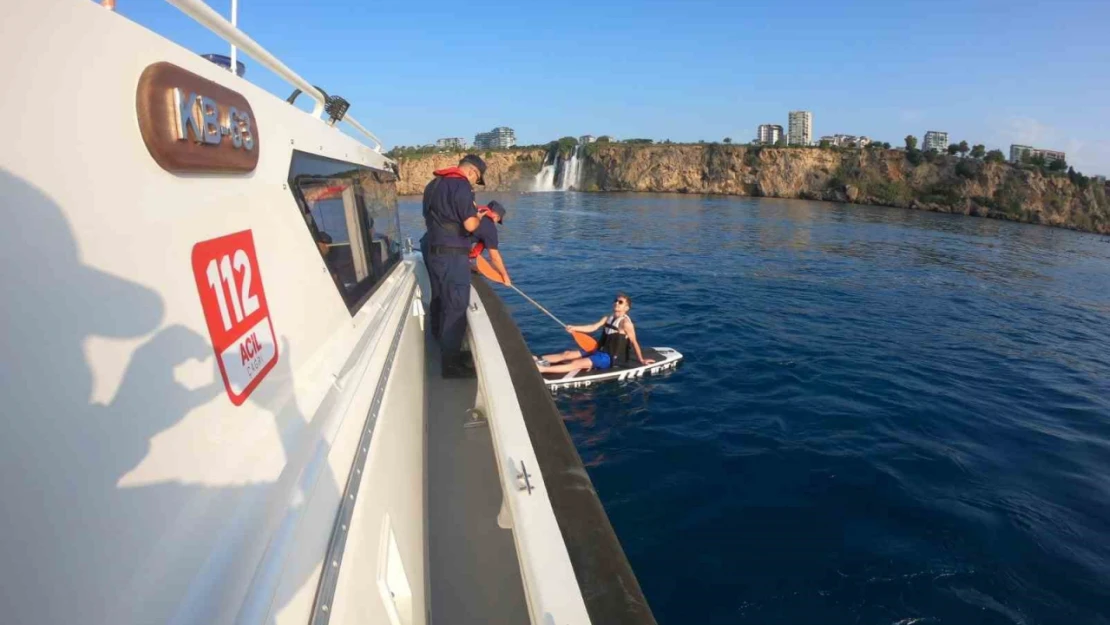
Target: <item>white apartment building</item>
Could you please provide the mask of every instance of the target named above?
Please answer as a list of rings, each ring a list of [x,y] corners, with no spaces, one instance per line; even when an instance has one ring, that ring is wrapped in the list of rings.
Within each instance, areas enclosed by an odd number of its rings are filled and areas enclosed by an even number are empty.
[[[1022,162],[1025,156],[1033,157],[1040,156],[1044,158],[1046,165],[1054,161],[1059,160],[1067,161],[1065,152],[1043,149],[1025,145],[1012,144],[1010,147],[1010,160],[1013,164]]]
[[[924,151],[935,150],[942,153],[946,151],[949,144],[948,133],[943,131],[927,131],[925,134],[922,148]]]
[[[866,136],[861,136],[842,134],[833,134],[835,135],[823,136],[820,139],[820,143],[827,143],[831,146],[842,147],[854,147],[863,148],[868,146],[872,142],[870,138]]]
[[[516,144],[515,132],[512,128],[506,127],[497,127],[490,131],[476,134],[474,141],[474,147],[481,149],[507,148],[512,147]]]
[[[788,145],[808,146],[812,143],[813,127],[813,116],[811,112],[807,111],[790,111],[788,115]]]
[[[757,138],[757,142],[763,145],[776,145],[784,136],[782,125],[772,124],[762,124],[758,126]]]
[[[467,146],[467,142],[465,138],[457,137],[452,138],[441,138],[436,140],[435,146],[440,149],[465,149]]]

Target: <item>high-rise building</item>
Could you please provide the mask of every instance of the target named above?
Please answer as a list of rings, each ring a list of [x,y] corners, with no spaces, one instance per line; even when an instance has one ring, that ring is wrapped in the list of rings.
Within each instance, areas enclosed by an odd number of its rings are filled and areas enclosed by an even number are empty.
[[[508,127],[498,127],[488,132],[478,133],[475,137],[473,144],[475,148],[493,149],[498,148],[508,148],[516,145],[515,133],[513,129]]]
[[[938,152],[945,152],[949,146],[948,133],[941,131],[927,131],[924,136],[923,147],[921,148],[925,151],[934,150]]]
[[[807,111],[790,111],[788,115],[788,145],[807,146],[811,144],[813,131],[812,127],[813,123],[813,116],[811,112]]]
[[[783,137],[783,129],[781,125],[771,124],[762,124],[758,126],[757,140],[759,144],[766,145],[776,145]]]
[[[454,138],[445,138],[437,139],[435,143],[436,147],[442,149],[465,149],[467,146],[466,138],[456,137]]]
[[[1021,163],[1027,154],[1031,158],[1039,156],[1044,158],[1046,165],[1057,160],[1066,161],[1066,154],[1063,152],[1037,148],[1031,146],[1012,144],[1010,147],[1010,161],[1013,163]]]

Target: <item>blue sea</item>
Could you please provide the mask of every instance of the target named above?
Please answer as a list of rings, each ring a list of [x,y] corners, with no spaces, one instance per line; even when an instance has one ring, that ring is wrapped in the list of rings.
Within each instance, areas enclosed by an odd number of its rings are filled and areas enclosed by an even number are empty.
[[[501,247],[515,284],[569,323],[591,323],[606,314],[618,289],[633,297],[632,316],[643,344],[678,348],[686,361],[670,375],[556,393],[556,401],[658,620],[669,624],[1110,624],[1110,237],[962,216],[806,201],[676,195],[550,193],[494,196],[509,207]],[[507,289],[498,289],[536,353],[563,350],[569,338],[559,326]],[[402,230],[417,240],[423,229],[418,200],[402,200]]]

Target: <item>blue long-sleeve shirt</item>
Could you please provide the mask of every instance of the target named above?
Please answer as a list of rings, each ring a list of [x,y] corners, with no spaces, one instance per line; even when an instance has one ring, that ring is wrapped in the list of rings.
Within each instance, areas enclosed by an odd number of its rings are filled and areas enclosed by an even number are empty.
[[[491,219],[482,219],[477,229],[472,233],[471,238],[472,242],[479,242],[483,243],[486,249],[498,249],[498,243],[499,245],[497,226],[495,222]]]
[[[423,199],[423,210],[427,231],[427,243],[431,245],[464,248],[470,248],[470,237],[463,224],[467,219],[477,215],[474,192],[468,180],[460,178],[438,176],[425,187]]]

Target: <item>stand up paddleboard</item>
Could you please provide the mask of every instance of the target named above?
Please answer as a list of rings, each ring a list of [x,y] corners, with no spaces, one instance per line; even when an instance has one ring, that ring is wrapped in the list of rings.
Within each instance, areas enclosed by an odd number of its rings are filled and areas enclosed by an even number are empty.
[[[638,364],[634,366],[614,367],[602,371],[581,369],[565,373],[548,373],[542,374],[548,388],[555,390],[562,388],[572,388],[588,386],[595,383],[614,380],[619,381],[651,375],[674,369],[684,356],[673,348],[664,347],[644,348],[642,352],[644,357],[656,360],[651,364]]]

